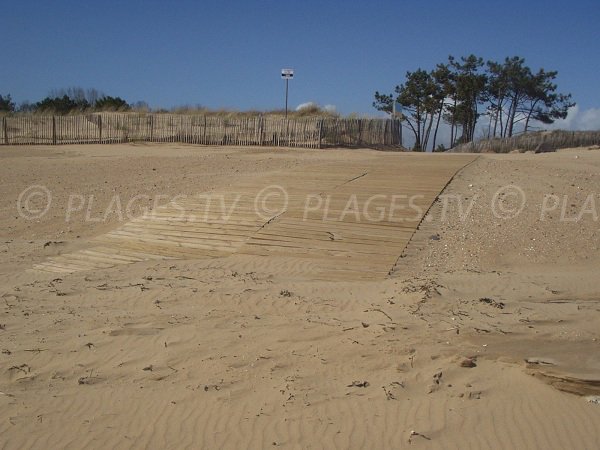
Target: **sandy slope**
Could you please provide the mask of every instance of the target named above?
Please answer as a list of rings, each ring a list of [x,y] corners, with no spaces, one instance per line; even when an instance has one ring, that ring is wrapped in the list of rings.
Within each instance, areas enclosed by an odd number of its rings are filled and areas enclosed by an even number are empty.
[[[83,248],[90,239],[121,224],[116,217],[90,224],[81,213],[65,225],[64,210],[69,192],[98,195],[92,214],[102,214],[115,191],[125,197],[141,193],[173,195],[222,188],[233,180],[327,161],[368,159],[377,153],[365,151],[299,151],[147,145],[0,149],[2,189],[2,241],[0,287],[0,448],[81,448],[85,447],[150,448],[598,448],[600,444],[600,405],[586,401],[586,396],[600,395],[599,295],[596,280],[600,265],[598,223],[590,212],[577,222],[560,222],[560,208],[539,219],[544,194],[567,195],[566,212],[577,214],[591,192],[600,210],[600,152],[577,150],[539,155],[482,156],[458,174],[444,193],[455,199],[475,200],[469,214],[462,221],[455,206],[445,209],[442,200],[433,206],[389,278],[370,282],[311,281],[309,262],[303,258],[236,255],[220,259],[149,261],[116,268],[57,276],[24,270],[52,254]],[[30,183],[50,186],[58,206],[39,222],[24,221],[16,212],[16,197]],[[510,183],[520,186],[528,199],[519,217],[502,221],[493,216],[490,206],[497,189]],[[477,367],[460,366],[469,356]]]

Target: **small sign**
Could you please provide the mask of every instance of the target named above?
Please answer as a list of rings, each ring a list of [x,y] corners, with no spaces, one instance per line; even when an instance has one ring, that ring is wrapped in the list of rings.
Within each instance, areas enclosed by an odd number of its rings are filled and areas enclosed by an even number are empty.
[[[281,75],[282,79],[293,79],[294,75],[294,69],[285,69],[285,68],[281,70]]]

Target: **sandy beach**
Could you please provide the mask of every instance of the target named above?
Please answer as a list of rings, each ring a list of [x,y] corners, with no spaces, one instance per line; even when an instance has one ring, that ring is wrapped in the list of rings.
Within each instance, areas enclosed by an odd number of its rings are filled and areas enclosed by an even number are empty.
[[[540,154],[424,155],[345,149],[320,150],[198,146],[173,144],[122,144],[118,145],[0,146],[0,448],[264,448],[591,449],[600,447],[600,292],[597,281],[600,264],[600,150],[583,148]],[[271,186],[284,186],[290,206],[250,221],[255,198],[240,206],[243,212],[202,231],[164,217],[180,205],[188,212],[194,195],[256,192]],[[376,221],[347,207],[352,194],[363,205],[367,191],[387,220]],[[320,205],[310,201],[329,197],[337,216],[324,221]],[[418,216],[395,227],[392,211],[409,216],[411,205]],[[419,198],[404,208],[390,202],[394,195]],[[305,228],[307,204],[311,208],[311,232]],[[162,215],[160,227],[144,218]],[[219,236],[205,245],[207,232]]]

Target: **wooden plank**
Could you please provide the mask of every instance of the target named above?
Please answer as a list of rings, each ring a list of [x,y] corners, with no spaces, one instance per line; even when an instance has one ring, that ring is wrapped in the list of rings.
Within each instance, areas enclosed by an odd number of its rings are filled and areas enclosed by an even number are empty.
[[[456,170],[471,161],[472,157],[439,156],[433,159],[428,155],[383,155],[358,163],[338,161],[299,171],[282,171],[260,179],[243,181],[219,193],[224,198],[240,192],[242,196],[228,221],[224,219],[218,202],[209,208],[199,199],[193,198],[157,209],[150,214],[132,220],[116,230],[94,239],[95,247],[50,258],[45,264],[36,266],[40,270],[56,272],[98,269],[137,262],[146,259],[181,258],[216,258],[237,253],[257,256],[306,259],[316,269],[305,276],[329,279],[373,279],[387,276],[413,234],[419,221],[397,223],[388,221],[328,220],[303,217],[306,196],[320,194],[332,197],[333,212],[342,212],[346,197],[354,194],[361,202],[373,195],[389,195],[399,192],[421,194],[423,198],[417,203],[425,211]],[[272,220],[259,219],[254,211],[253,197],[267,182],[291,186],[286,210]],[[271,133],[282,144],[291,145],[306,144],[294,139],[302,139],[306,129],[299,125],[289,134],[286,121],[278,120],[263,128],[265,133]],[[241,120],[226,129],[223,120],[215,120],[214,124],[222,139],[241,143],[248,138],[248,128],[257,126],[258,122]],[[352,140],[353,127],[333,122],[339,132]],[[170,116],[165,122],[166,138],[171,140],[175,123]],[[386,207],[386,199],[372,204],[378,207]],[[199,220],[207,208],[207,220]],[[190,139],[186,132],[179,138]],[[186,122],[189,131],[192,122]]]
[[[4,143],[5,145],[9,145],[9,140],[7,122],[7,118],[5,115],[2,119],[2,123],[4,139]]]

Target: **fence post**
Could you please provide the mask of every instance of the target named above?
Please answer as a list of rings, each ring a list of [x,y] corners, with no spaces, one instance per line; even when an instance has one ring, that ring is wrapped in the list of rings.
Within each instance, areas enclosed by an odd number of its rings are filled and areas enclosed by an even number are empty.
[[[318,148],[321,149],[322,147],[322,140],[323,132],[322,134],[323,128],[323,120],[325,119],[319,119],[318,128]]]
[[[103,143],[102,134],[102,114],[99,114],[98,116],[98,120],[99,142],[100,144]]]
[[[401,148],[403,145],[403,132],[402,125],[401,121],[397,120],[398,134],[398,143]]]
[[[3,118],[3,126],[4,138],[4,142],[7,146],[9,144],[8,133],[7,121],[7,117],[5,115]]]
[[[155,115],[151,114],[149,116],[149,121],[150,133],[149,131],[150,138],[150,142],[153,142],[153,128],[154,116]]]
[[[263,145],[263,117],[261,114],[259,117],[259,140],[258,145],[261,146]]]
[[[52,145],[56,145],[57,144],[56,133],[56,122],[54,114],[52,117]]]

